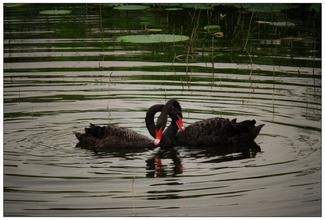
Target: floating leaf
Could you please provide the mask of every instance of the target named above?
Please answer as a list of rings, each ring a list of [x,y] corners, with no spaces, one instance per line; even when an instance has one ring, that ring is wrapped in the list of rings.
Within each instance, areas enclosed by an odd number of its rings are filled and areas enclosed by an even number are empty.
[[[220,25],[206,25],[203,29],[209,32],[217,32],[221,30],[221,29]]]
[[[256,23],[261,24],[270,25],[276,27],[292,27],[296,25],[294,23],[285,21],[281,22],[277,22],[261,21],[256,21]]]
[[[212,34],[215,36],[213,37],[220,38],[224,37],[224,33],[222,32],[216,32]]]
[[[271,45],[281,45],[281,40],[279,39],[262,39],[261,41],[260,39],[260,44]]]
[[[178,11],[183,10],[183,8],[173,7],[171,8],[167,8],[164,10],[169,11]]]
[[[144,10],[148,8],[149,8],[149,6],[141,5],[120,5],[122,6],[117,6],[112,9],[119,10]]]
[[[282,10],[286,10],[292,7],[293,4],[282,4],[264,3],[263,4],[257,3],[242,3],[236,4],[235,2],[235,5],[239,6],[249,11],[260,12],[269,12],[267,13],[273,12],[273,13],[277,12],[281,12]]]
[[[24,6],[28,4],[26,3],[6,3],[3,5],[7,8],[14,8]]]
[[[39,12],[41,13],[39,14],[46,15],[61,15],[70,14],[71,12],[71,10],[44,10]]]
[[[160,32],[163,30],[159,28],[145,28],[145,31],[148,32]]]
[[[273,22],[265,21],[256,21],[257,24],[264,24],[271,25],[272,23]]]
[[[304,39],[300,37],[285,37],[280,39],[282,41],[290,41],[288,42],[292,41],[290,42],[295,41],[301,41]]]
[[[296,25],[294,23],[285,21],[286,22],[271,22],[271,25],[277,27],[292,27]]]
[[[117,38],[117,41],[121,42],[132,43],[167,43],[176,42],[185,41],[189,39],[189,37],[184,35],[183,35],[163,34],[154,34],[150,35],[130,35],[122,36]]]
[[[185,4],[181,6],[184,8],[192,8],[200,10],[209,10],[214,8],[212,6],[208,4],[203,4],[205,3],[201,4],[200,3],[196,4]]]

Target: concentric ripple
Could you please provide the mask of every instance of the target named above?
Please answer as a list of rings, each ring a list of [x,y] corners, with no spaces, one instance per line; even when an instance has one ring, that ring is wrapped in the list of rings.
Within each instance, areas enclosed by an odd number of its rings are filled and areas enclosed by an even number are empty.
[[[40,11],[54,9],[45,4],[22,5],[15,7],[5,7],[4,34],[4,216],[321,216],[321,98],[320,39],[317,34],[321,27],[314,26],[306,31],[304,25],[283,29],[271,30],[254,22],[259,17],[253,17],[251,32],[247,43],[247,30],[251,16],[248,12],[242,14],[244,29],[221,26],[226,38],[212,40],[211,36],[196,26],[224,13],[220,5],[212,10],[188,8],[177,12],[146,10],[140,13],[114,10],[110,5],[90,4],[59,5],[58,10],[71,10],[70,15],[41,15]],[[179,147],[162,152],[157,149],[149,151],[96,152],[75,148],[77,141],[72,132],[82,130],[91,123],[98,124],[115,124],[122,127],[127,127],[149,137],[144,121],[146,110],[153,104],[164,103],[171,98],[177,98],[182,106],[185,126],[197,121],[212,117],[238,118],[237,120],[255,119],[258,124],[266,124],[256,141],[262,147],[262,152],[248,157],[240,153],[220,155],[205,149],[188,149]],[[197,30],[197,39],[169,44],[149,45],[129,44],[115,41],[120,36],[134,34],[146,34],[148,30],[138,24],[140,19],[141,24],[161,25],[164,32],[175,31],[179,34],[195,37],[193,30]],[[230,22],[239,9],[232,8],[225,17]],[[277,37],[280,46],[264,43]],[[246,41],[251,53],[241,50]],[[182,23],[183,32],[179,33],[174,29]]]

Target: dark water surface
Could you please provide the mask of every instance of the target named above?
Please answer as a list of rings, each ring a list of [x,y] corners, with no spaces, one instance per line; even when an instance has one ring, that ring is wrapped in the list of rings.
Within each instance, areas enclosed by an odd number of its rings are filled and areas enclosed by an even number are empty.
[[[183,5],[182,10],[165,10],[179,5],[157,5],[141,10],[115,10],[112,5],[80,4],[13,4],[4,6],[4,216],[321,216],[321,99],[320,4],[308,5],[218,5],[209,9],[201,7],[206,5]],[[81,131],[91,122],[97,124],[114,124],[132,129],[149,137],[144,121],[145,112],[151,105],[165,102],[170,98],[177,98],[182,105],[185,125],[211,117],[235,118],[239,120],[256,119],[258,124],[266,124],[256,140],[263,150],[254,157],[248,158],[240,154],[220,155],[200,149],[177,148],[173,151],[160,154],[156,150],[140,152],[114,152],[98,153],[74,147],[77,141],[72,132]],[[119,36],[157,33],[189,36],[189,40],[181,42],[138,44],[117,41]],[[47,15],[39,12],[50,9],[71,10],[70,14]],[[207,32],[204,25],[221,25],[215,33]],[[158,167],[151,158],[159,156],[164,164]]]

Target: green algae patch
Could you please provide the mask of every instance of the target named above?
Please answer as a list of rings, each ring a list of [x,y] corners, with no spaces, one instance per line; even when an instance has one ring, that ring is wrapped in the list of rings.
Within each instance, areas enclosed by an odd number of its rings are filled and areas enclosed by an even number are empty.
[[[163,34],[151,34],[149,35],[130,35],[122,36],[117,38],[117,41],[127,43],[137,43],[141,44],[160,43],[169,43],[185,41],[189,40],[189,37],[184,35]]]

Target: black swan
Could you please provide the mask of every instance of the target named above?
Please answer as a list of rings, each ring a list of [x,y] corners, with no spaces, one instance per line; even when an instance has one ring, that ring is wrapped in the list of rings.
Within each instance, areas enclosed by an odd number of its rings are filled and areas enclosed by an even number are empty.
[[[166,146],[176,146],[175,137],[176,133],[184,130],[182,118],[183,118],[182,114],[182,110],[180,105],[175,99],[171,99],[164,105],[157,105],[157,111],[151,111],[153,112],[162,111],[158,118],[155,126],[153,116],[149,115],[148,118],[148,113],[150,114],[150,111],[148,110],[147,115],[145,121],[146,121],[146,125],[150,134],[155,138],[154,143],[155,145],[159,145],[162,141],[161,146],[165,147]],[[170,126],[163,132],[168,120],[168,115],[172,120]]]
[[[85,133],[73,132],[79,141],[76,145],[76,147],[90,149],[96,151],[104,151],[112,149],[144,149],[148,148],[150,149],[161,146],[169,146],[174,143],[171,142],[179,129],[183,129],[183,126],[181,114],[181,108],[174,102],[175,107],[171,106],[164,108],[164,105],[153,105],[148,109],[145,120],[147,128],[151,135],[155,137],[155,141],[153,141],[147,137],[129,129],[112,125],[102,126],[91,124],[89,128],[85,128]],[[162,134],[167,122],[167,115],[173,119],[170,125],[163,134]],[[156,127],[154,123],[154,115],[161,110],[162,114],[158,117]]]
[[[259,133],[264,124],[259,125],[255,127],[256,121],[254,120],[246,120],[241,122],[237,122],[236,119],[231,120],[223,118],[216,117],[196,122],[181,130],[181,132],[176,132],[175,138],[173,141],[175,144],[183,147],[198,148],[207,148],[211,147],[222,150],[228,150],[233,149],[233,151],[241,150],[247,146],[253,146],[255,150],[260,151],[259,147],[254,140]],[[168,112],[171,106],[181,106],[176,99],[172,99],[165,105],[161,115],[165,112]],[[169,135],[169,140],[171,137]],[[163,115],[166,116],[166,113]]]

